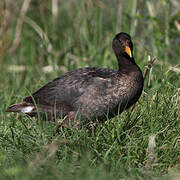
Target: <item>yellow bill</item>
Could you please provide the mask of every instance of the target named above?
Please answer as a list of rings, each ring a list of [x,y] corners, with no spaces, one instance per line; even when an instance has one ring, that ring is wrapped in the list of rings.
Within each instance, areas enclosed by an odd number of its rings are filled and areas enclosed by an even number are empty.
[[[129,46],[125,46],[125,51],[130,57],[131,59],[132,57],[132,55],[131,50]]]

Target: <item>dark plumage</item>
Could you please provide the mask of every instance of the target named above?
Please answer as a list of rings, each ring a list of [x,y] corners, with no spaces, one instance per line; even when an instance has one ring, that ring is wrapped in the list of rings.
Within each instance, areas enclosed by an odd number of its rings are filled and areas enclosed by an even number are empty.
[[[112,43],[112,47],[117,58],[119,69],[117,70],[104,68],[90,67],[78,69],[67,73],[62,76],[55,79],[44,86],[30,96],[24,98],[22,102],[8,107],[7,112],[22,112],[31,116],[36,116],[36,111],[35,102],[39,110],[40,114],[47,113],[49,118],[53,119],[56,112],[56,118],[64,118],[69,121],[77,123],[79,118],[77,115],[81,115],[81,122],[87,122],[92,119],[102,120],[107,115],[111,118],[137,102],[143,90],[143,78],[141,70],[136,64],[133,55],[133,45],[130,36],[127,34],[122,32],[115,36]]]

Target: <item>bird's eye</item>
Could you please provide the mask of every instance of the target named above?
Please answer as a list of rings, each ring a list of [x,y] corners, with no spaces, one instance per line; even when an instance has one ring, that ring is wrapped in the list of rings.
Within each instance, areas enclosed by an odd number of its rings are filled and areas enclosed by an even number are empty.
[[[126,44],[130,44],[130,41],[128,40],[126,40]]]

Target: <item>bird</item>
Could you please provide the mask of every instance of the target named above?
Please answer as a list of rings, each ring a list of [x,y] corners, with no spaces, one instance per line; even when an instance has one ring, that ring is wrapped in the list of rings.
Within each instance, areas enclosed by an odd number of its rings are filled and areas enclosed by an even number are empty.
[[[124,32],[117,33],[112,41],[112,48],[117,59],[118,64],[118,68],[114,69],[97,67],[87,67],[78,69],[68,72],[61,76],[56,78],[42,87],[31,95],[22,99],[22,102],[9,106],[6,111],[9,112],[20,112],[30,116],[37,116],[38,112],[42,117],[45,113],[48,120],[55,121],[55,119],[59,119],[63,120],[63,123],[73,126],[79,126],[79,124],[86,124],[92,120],[96,120],[100,121],[105,120],[108,118],[113,118],[136,103],[140,97],[142,93],[144,82],[142,71],[136,63],[133,54],[133,44],[130,35]],[[62,121],[58,121],[59,125],[62,124]]]

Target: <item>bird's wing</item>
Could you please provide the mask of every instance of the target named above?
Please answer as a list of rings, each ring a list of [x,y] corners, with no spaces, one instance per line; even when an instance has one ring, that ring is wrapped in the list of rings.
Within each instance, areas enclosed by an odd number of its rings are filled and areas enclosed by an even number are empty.
[[[81,96],[85,97],[87,92],[89,92],[88,88],[91,87],[100,87],[99,91],[93,91],[92,97],[97,95],[97,93],[101,92],[104,88],[102,84],[106,85],[106,79],[110,78],[110,77],[118,71],[110,69],[102,68],[83,68],[70,72],[69,72],[60,77],[57,78],[47,84],[34,93],[33,93],[32,97],[25,97],[24,101],[33,103],[34,101],[39,105],[53,108],[55,105],[58,110],[58,108],[65,111],[70,111],[77,110],[78,106],[78,104],[76,103]]]

